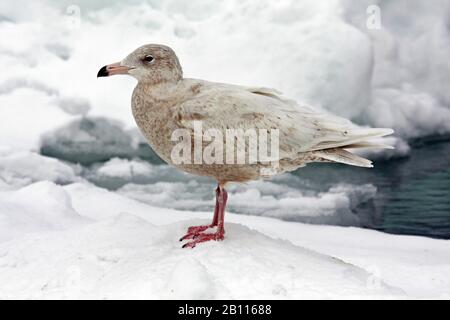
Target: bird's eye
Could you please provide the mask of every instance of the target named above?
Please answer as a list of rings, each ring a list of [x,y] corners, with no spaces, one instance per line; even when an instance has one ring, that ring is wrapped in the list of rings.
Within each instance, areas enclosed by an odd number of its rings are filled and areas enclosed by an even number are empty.
[[[148,55],[144,57],[143,61],[147,62],[148,63],[152,62],[154,59],[154,57],[150,55]]]

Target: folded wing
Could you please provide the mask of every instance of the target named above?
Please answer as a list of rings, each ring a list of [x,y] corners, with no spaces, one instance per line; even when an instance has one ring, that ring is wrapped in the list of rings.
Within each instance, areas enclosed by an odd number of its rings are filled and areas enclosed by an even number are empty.
[[[255,88],[204,82],[195,97],[186,101],[177,107],[177,117],[181,125],[193,131],[195,121],[201,119],[203,130],[217,129],[223,132],[227,129],[280,129],[280,159],[294,159],[301,153],[324,150],[331,150],[359,148],[368,146],[375,147],[386,147],[386,146],[373,143],[369,139],[385,136],[393,133],[392,129],[376,128],[362,128],[343,118],[302,105],[298,104],[294,101],[283,98],[277,91],[265,88]],[[331,161],[342,162],[337,160],[342,159],[349,155],[340,152],[334,157],[329,155],[331,151],[321,153]]]

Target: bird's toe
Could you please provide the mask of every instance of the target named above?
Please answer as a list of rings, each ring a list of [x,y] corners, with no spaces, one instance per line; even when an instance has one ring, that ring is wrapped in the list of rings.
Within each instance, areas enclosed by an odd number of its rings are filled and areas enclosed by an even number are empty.
[[[214,240],[215,241],[219,241],[224,240],[224,232],[217,232],[213,233],[200,233],[192,236],[192,241],[189,242],[183,245],[182,248],[194,248],[197,244]]]

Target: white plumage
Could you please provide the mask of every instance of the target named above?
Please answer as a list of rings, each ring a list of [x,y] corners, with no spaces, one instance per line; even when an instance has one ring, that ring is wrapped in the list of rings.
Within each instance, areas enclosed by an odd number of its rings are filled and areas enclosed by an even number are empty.
[[[213,128],[224,131],[228,128],[245,129],[259,129],[276,128],[280,130],[280,159],[296,159],[300,153],[312,152],[326,160],[371,168],[371,162],[349,152],[344,149],[369,148],[389,148],[389,146],[373,142],[369,140],[394,133],[392,129],[376,128],[362,128],[343,118],[302,105],[281,96],[278,91],[266,88],[248,87],[209,82],[191,79],[184,79],[183,87],[198,86],[199,93],[176,107],[180,115],[181,123],[187,128],[193,130],[194,121],[201,118],[204,131]],[[193,113],[197,116],[192,118]]]

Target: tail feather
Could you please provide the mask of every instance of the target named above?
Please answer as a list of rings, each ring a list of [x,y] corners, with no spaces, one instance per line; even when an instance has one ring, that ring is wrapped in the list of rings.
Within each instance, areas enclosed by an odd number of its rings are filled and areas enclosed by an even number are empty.
[[[316,151],[315,150],[314,155],[326,160],[345,164],[355,166],[361,167],[372,168],[373,166],[372,162],[369,160],[361,157],[348,151],[341,148],[334,148],[330,149],[327,149]]]
[[[394,147],[390,145],[382,143],[366,141],[363,141],[363,142],[351,144],[344,147],[346,149],[355,149],[370,148],[389,149],[394,149]]]
[[[391,134],[394,132],[392,129],[382,128],[370,128],[366,129],[362,129],[346,130],[344,136],[338,133],[335,135],[337,139],[331,139],[327,141],[323,141],[314,146],[314,150],[319,150],[337,148],[346,147],[352,145],[364,144],[371,143],[366,140],[368,140],[383,137]]]

